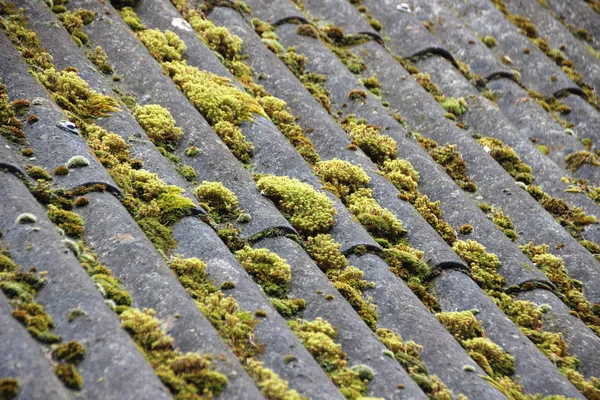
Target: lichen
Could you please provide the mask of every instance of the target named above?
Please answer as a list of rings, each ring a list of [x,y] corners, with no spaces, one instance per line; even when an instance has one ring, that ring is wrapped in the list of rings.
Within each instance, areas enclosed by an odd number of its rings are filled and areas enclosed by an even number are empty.
[[[33,214],[29,213],[22,213],[16,218],[16,222],[22,224],[31,224],[36,222],[37,221],[37,217]]]
[[[135,108],[134,115],[141,127],[145,130],[149,137],[156,146],[161,146],[170,151],[174,150],[183,136],[183,133],[180,128],[176,126],[176,123],[170,112],[165,108],[157,104],[150,104],[143,106],[139,106]]]
[[[280,210],[288,219],[294,228],[303,235],[309,236],[314,234],[323,233],[329,230],[335,222],[334,218],[336,212],[332,202],[323,194],[318,192],[310,185],[285,176],[262,176],[256,183],[257,187],[263,195],[271,199]]]

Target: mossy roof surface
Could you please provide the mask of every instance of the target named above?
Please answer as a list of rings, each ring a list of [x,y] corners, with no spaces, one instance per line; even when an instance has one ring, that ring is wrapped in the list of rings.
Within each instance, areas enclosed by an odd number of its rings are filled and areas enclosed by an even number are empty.
[[[443,0],[396,2],[385,0],[302,0],[188,1],[0,0],[0,251],[0,399],[138,398],[175,399],[402,399],[600,399],[600,150],[600,1],[594,0]]]

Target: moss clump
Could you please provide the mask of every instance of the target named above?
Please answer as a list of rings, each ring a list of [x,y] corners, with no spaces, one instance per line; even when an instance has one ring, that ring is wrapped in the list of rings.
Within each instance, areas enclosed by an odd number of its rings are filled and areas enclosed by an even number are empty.
[[[369,189],[360,189],[346,198],[346,203],[350,212],[354,215],[367,231],[377,239],[383,239],[393,244],[400,242],[407,232],[399,221],[392,212],[380,206],[372,196],[372,191]]]
[[[532,242],[519,247],[529,258],[556,286],[558,290],[563,296],[563,302],[569,306],[572,314],[580,318],[591,329],[600,336],[600,317],[594,310],[594,305],[585,298],[582,283],[570,277],[565,265],[565,261],[561,258],[549,253],[549,245],[542,245],[536,246]],[[581,243],[594,250],[600,250],[600,247],[593,242]]]
[[[503,144],[500,140],[490,137],[483,137],[477,140],[477,142],[488,151],[491,156],[516,180],[527,185],[531,184],[534,180],[531,167],[522,161],[518,155],[510,146]]]
[[[381,163],[386,160],[396,158],[397,150],[397,143],[390,137],[381,133],[378,126],[367,124],[366,120],[358,119],[351,115],[341,121],[344,128],[354,143],[359,147],[376,163]]]
[[[430,399],[443,400],[450,400],[454,398],[451,390],[435,375],[429,375],[427,368],[420,359],[420,354],[422,350],[421,346],[412,341],[404,342],[400,335],[390,329],[377,329],[376,334],[379,339],[408,373],[411,377],[428,396]]]
[[[317,264],[322,271],[326,273],[329,271],[340,271],[344,269],[348,266],[348,262],[340,251],[341,245],[334,240],[329,234],[320,234],[313,237],[309,237],[305,243],[305,248],[306,250]]]
[[[66,362],[72,364],[76,364],[80,362],[84,359],[86,354],[86,350],[84,346],[80,343],[76,341],[69,341],[71,342],[64,343],[57,345],[52,351],[53,357],[61,361]]]
[[[198,69],[178,61],[163,63],[163,69],[173,80],[207,120],[232,151],[235,156],[243,162],[249,162],[250,157],[253,153],[253,146],[242,134],[238,127],[245,120],[251,121],[254,114],[266,116],[260,104],[248,94],[239,90],[230,84],[228,79]]]
[[[347,357],[340,345],[334,341],[337,334],[334,328],[327,322],[320,318],[318,318],[311,322],[299,319],[295,321],[289,321],[288,323],[294,332],[302,341],[308,350],[340,389],[343,395],[348,399],[357,399],[362,397],[366,394],[368,382],[368,379],[362,379],[358,372],[354,371],[347,366]]]
[[[113,67],[110,65],[107,54],[100,46],[96,46],[94,50],[90,51],[86,51],[85,53],[88,58],[93,64],[97,66],[100,71],[105,74],[110,75],[114,73]]]
[[[270,95],[266,95],[258,98],[259,103],[272,121],[285,136],[307,162],[312,165],[321,160],[313,144],[305,135],[301,127],[295,122],[296,118],[291,114],[285,102]]]
[[[110,113],[118,110],[116,101],[111,97],[94,92],[89,86],[86,81],[79,77],[76,71],[66,69],[62,71],[56,71],[53,67],[49,67],[42,72],[33,73],[40,83],[49,90],[52,97],[57,104],[62,108],[80,118],[85,119],[100,117],[106,117]]]
[[[18,114],[12,105],[14,103],[9,103],[5,85],[0,80],[0,134],[10,142],[17,145],[26,145],[27,141],[24,134],[21,129],[22,128],[22,124],[17,117]]]
[[[279,298],[285,298],[288,293],[291,280],[291,268],[284,259],[266,249],[253,249],[249,246],[236,252],[235,255],[239,262],[250,275],[256,281],[267,296]]]
[[[581,150],[568,155],[565,160],[567,164],[567,168],[572,172],[575,172],[585,164],[596,166],[600,166],[600,158],[595,154],[589,151]]]
[[[159,62],[172,61],[180,61],[187,48],[185,44],[175,33],[168,30],[164,31],[164,32],[158,29],[147,29],[138,32],[138,36],[153,57]]]
[[[31,224],[36,222],[38,218],[34,215],[30,213],[22,213],[17,217],[16,222],[20,224]]]
[[[53,173],[57,176],[64,176],[68,174],[69,173],[69,169],[67,166],[63,165],[62,165],[54,169]]]
[[[314,165],[315,172],[325,184],[325,188],[333,192],[339,198],[343,200],[350,194],[361,188],[366,187],[370,180],[368,176],[360,166],[355,166],[346,161],[335,159],[332,160],[321,161]]]
[[[236,195],[231,191],[225,187],[219,182],[211,182],[203,181],[203,183],[195,189],[194,193],[203,206],[207,206],[208,210],[212,217],[218,220],[226,217],[230,218],[234,218],[240,213],[238,200]]]
[[[151,104],[143,106],[139,106],[135,108],[134,115],[139,124],[145,130],[149,137],[156,146],[161,146],[170,151],[174,150],[183,136],[183,132],[176,125],[176,123],[170,112],[165,108],[156,104]]]
[[[502,209],[483,203],[478,206],[494,224],[509,238],[514,242],[518,236],[516,232],[513,224],[511,220],[508,216],[504,214]]]
[[[414,168],[410,162],[400,159],[395,159],[391,160],[385,160],[381,166],[380,166],[385,175],[396,187],[396,188],[402,192],[404,200],[413,201],[419,196],[418,190],[419,174]]]
[[[310,185],[288,177],[268,176],[264,176],[257,181],[257,187],[263,195],[271,199],[290,221],[292,225],[300,233],[307,236],[325,232],[331,228],[335,222],[334,218],[336,212],[332,202],[323,194],[319,193]]]
[[[77,371],[73,365],[65,363],[61,363],[54,367],[54,372],[61,382],[67,387],[71,389],[80,390],[83,385],[83,379]]]
[[[123,7],[119,12],[123,19],[132,30],[137,31],[146,29],[137,15],[134,10],[130,7]]]
[[[250,359],[248,363],[247,370],[249,374],[255,381],[262,395],[267,399],[296,400],[302,400],[303,398],[299,393],[294,390],[289,388],[289,384],[278,376],[275,372],[268,368],[264,367],[262,363],[254,359]]]
[[[78,215],[70,211],[60,209],[53,205],[49,205],[47,214],[50,220],[54,223],[66,233],[69,236],[76,238],[82,237],[84,230],[83,226],[84,224],[83,219]]]
[[[367,97],[367,93],[365,91],[358,89],[352,89],[348,94],[348,98],[353,101],[359,101],[363,102],[366,101]]]
[[[366,78],[362,78],[360,79],[363,84],[373,95],[377,96],[381,96],[380,88],[381,86],[376,74],[375,74],[370,77]]]
[[[463,159],[458,150],[456,145],[445,144],[444,146],[441,146],[433,140],[417,134],[415,136],[419,143],[446,172],[462,189],[468,192],[475,192],[477,189],[476,185],[468,175],[466,163]]]
[[[501,290],[504,283],[504,278],[496,272],[500,266],[500,262],[497,256],[491,253],[487,253],[485,247],[477,242],[472,240],[463,241],[459,240],[454,244],[453,249],[471,268],[472,272],[472,276],[476,283],[482,287],[489,290]]]
[[[461,225],[458,230],[461,234],[465,235],[469,234],[473,232],[473,226],[469,224],[463,224],[465,225]]]
[[[497,43],[496,39],[494,37],[490,36],[485,36],[481,37],[480,35],[480,39],[489,49],[496,47]]]
[[[404,280],[415,277],[421,280],[427,279],[431,271],[427,264],[423,262],[419,255],[401,248],[390,248],[388,249],[384,249],[384,259],[389,266],[391,271]]]
[[[90,165],[89,159],[88,161],[84,156],[78,155],[69,159],[67,163],[68,168],[82,168]]]
[[[154,311],[146,309],[142,311],[135,309],[129,309],[121,314],[122,325],[141,349],[161,380],[173,394],[193,398],[199,398],[206,396],[210,398],[214,395],[219,395],[224,389],[227,383],[227,378],[220,373],[210,369],[211,359],[207,356],[202,356],[196,353],[188,353],[184,354],[175,347],[173,339],[162,330],[159,322],[154,316]]]
[[[312,25],[308,24],[299,24],[295,32],[299,35],[311,37],[316,39],[319,38],[319,32],[317,28]]]
[[[60,5],[58,5],[52,8],[53,12],[57,13],[59,18],[62,23],[64,28],[70,33],[72,38],[78,46],[82,47],[88,44],[89,40],[88,36],[83,31],[83,26],[93,22],[96,16],[93,11],[83,9],[79,9],[72,12],[67,11],[67,9]]]
[[[579,207],[572,206],[562,199],[553,197],[544,192],[539,186],[533,185],[529,185],[527,189],[530,195],[547,211],[576,239],[581,239],[581,232],[586,226],[596,223],[596,217],[588,215]]]
[[[0,400],[12,400],[16,398],[20,389],[20,387],[17,379],[9,378],[2,378],[0,381]]]
[[[195,157],[199,155],[200,154],[200,150],[195,146],[190,146],[185,149],[184,154],[189,157]]]
[[[484,330],[480,322],[475,317],[471,311],[463,311],[459,312],[446,312],[435,314],[438,319],[444,326],[459,342],[481,337],[483,336]]]
[[[38,166],[26,166],[26,169],[29,176],[36,180],[41,180],[48,181],[52,179],[52,178],[48,172],[42,167]]]
[[[466,100],[462,97],[457,99],[452,97],[451,98],[447,98],[442,102],[440,103],[443,108],[448,112],[455,116],[455,117],[459,117],[467,111],[467,105]]]

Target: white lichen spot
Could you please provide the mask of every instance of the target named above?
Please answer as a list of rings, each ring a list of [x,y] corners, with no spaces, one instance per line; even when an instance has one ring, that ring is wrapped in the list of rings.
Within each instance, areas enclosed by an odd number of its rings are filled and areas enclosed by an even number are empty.
[[[194,30],[193,29],[189,23],[185,20],[182,18],[173,18],[171,22],[172,26],[173,26],[179,29],[190,32]]]
[[[17,217],[16,222],[22,224],[27,224],[34,223],[37,221],[37,217],[34,215],[30,213],[24,213],[22,214],[21,214]]]

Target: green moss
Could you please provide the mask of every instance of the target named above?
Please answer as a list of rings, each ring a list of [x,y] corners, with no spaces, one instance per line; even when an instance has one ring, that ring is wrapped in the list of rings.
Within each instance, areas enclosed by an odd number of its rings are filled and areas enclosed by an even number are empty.
[[[146,29],[139,18],[131,7],[123,7],[119,12],[123,19],[132,30],[137,31]]]
[[[464,341],[463,344],[468,353],[475,361],[479,360],[478,364],[487,366],[485,368],[481,367],[491,376],[495,376],[499,377],[512,375],[515,371],[515,358],[509,354],[505,353],[501,347],[486,338],[479,337]]]
[[[354,371],[347,366],[347,357],[339,344],[335,343],[336,331],[329,323],[320,318],[318,318],[311,322],[299,319],[295,321],[289,321],[288,323],[293,331],[302,341],[308,350],[325,371],[339,388],[343,395],[348,399],[358,399],[365,395],[367,390],[368,380],[362,379],[358,372]]]
[[[238,127],[245,120],[251,121],[254,114],[266,116],[260,104],[248,94],[239,90],[230,84],[228,79],[198,69],[178,61],[163,63],[163,69],[173,80],[207,120],[232,151],[235,156],[243,162],[249,162],[250,157],[253,153],[253,146],[242,134]]]
[[[83,226],[84,223],[82,218],[78,215],[70,211],[62,210],[57,207],[53,205],[49,205],[47,214],[48,218],[66,233],[69,236],[76,238],[80,238],[83,234],[84,229]]]
[[[53,12],[57,13],[60,20],[65,28],[71,35],[74,41],[81,47],[88,44],[89,40],[88,36],[83,31],[83,26],[93,22],[96,16],[94,12],[89,10],[81,9],[76,10],[71,13],[67,9],[60,5],[58,5],[52,8]]]
[[[451,390],[435,375],[429,375],[427,368],[420,359],[420,354],[423,347],[412,341],[405,342],[397,333],[391,330],[382,328],[377,330],[376,333],[379,339],[408,373],[411,377],[427,395],[430,399],[441,400],[450,400],[454,398]]]
[[[200,398],[205,396],[211,399],[213,395],[219,395],[224,389],[227,383],[227,378],[220,373],[210,369],[211,359],[207,356],[202,356],[196,353],[188,353],[184,354],[175,347],[173,339],[162,330],[159,322],[154,316],[154,311],[146,309],[142,311],[135,309],[129,309],[121,314],[122,325],[141,349],[161,380],[173,394],[190,398]]]
[[[285,318],[291,318],[301,311],[305,309],[306,303],[304,299],[297,298],[291,299],[285,299],[271,298],[270,300],[272,305],[277,311],[279,314]]]
[[[463,224],[465,225],[461,225],[458,230],[461,234],[465,235],[469,234],[473,232],[473,226],[469,224]]]
[[[168,30],[164,31],[164,32],[158,29],[148,29],[138,32],[138,36],[153,57],[159,62],[172,61],[180,61],[182,58],[186,50],[186,45],[175,33]]]
[[[497,256],[491,253],[487,253],[485,247],[477,242],[472,240],[463,241],[459,240],[454,244],[453,249],[471,268],[474,281],[483,288],[487,290],[501,290],[505,280],[502,276],[497,273],[497,270],[500,266],[500,262]]]
[[[291,280],[291,268],[284,259],[266,249],[252,249],[250,246],[236,252],[235,255],[239,262],[249,274],[256,281],[267,296],[279,298],[285,298],[288,293]]]
[[[562,199],[553,197],[544,192],[539,186],[533,185],[529,185],[527,189],[530,195],[547,211],[566,229],[567,229],[572,236],[577,239],[581,239],[581,232],[586,226],[596,223],[596,217],[588,215],[582,209],[569,204]]]
[[[415,277],[421,280],[427,279],[431,271],[425,262],[423,262],[419,255],[401,248],[390,248],[388,249],[384,249],[384,259],[389,266],[391,271],[404,280]]]
[[[84,119],[100,117],[106,117],[110,113],[118,110],[116,101],[111,97],[94,92],[89,86],[85,80],[78,76],[77,72],[66,69],[62,71],[57,71],[51,66],[41,72],[35,72],[34,74],[37,79],[50,93],[55,102],[62,108],[80,118]]]
[[[481,324],[475,317],[471,311],[462,311],[458,312],[445,312],[436,314],[437,318],[452,335],[460,342],[482,337],[484,333],[484,330]]]
[[[86,350],[84,346],[80,343],[76,341],[72,341],[60,344],[53,348],[52,353],[53,357],[61,361],[66,362],[70,364],[76,364],[80,362],[84,359],[86,354]]]
[[[334,159],[333,160],[321,161],[315,164],[314,171],[325,184],[325,188],[333,192],[339,198],[343,200],[350,194],[361,188],[364,188],[369,183],[370,179],[361,167],[353,165],[346,161]]]
[[[143,106],[139,106],[135,108],[134,115],[141,127],[145,130],[149,137],[156,146],[161,146],[171,151],[175,149],[184,134],[176,125],[176,123],[170,112],[165,108],[156,104],[150,104]]]
[[[2,378],[0,381],[0,400],[12,400],[16,398],[20,390],[20,386],[18,380],[13,378]]]
[[[194,193],[203,206],[207,206],[209,212],[214,219],[218,221],[224,218],[234,218],[240,213],[238,200],[236,195],[231,191],[225,187],[219,182],[211,182],[203,181],[203,183],[195,189]]]
[[[250,359],[247,368],[249,374],[257,383],[257,385],[263,396],[268,399],[281,400],[300,400],[305,399],[294,390],[289,388],[289,384],[278,376],[275,372],[270,369],[265,367],[262,363],[254,359]]]
[[[346,202],[349,210],[367,231],[377,239],[384,239],[393,244],[400,242],[407,232],[399,221],[392,212],[380,206],[372,196],[372,191],[369,189],[360,189],[347,197]]]
[[[600,166],[600,160],[597,155],[589,151],[581,150],[568,155],[565,160],[567,164],[567,168],[572,172],[575,172],[579,169],[585,164],[596,166]]]
[[[67,320],[70,322],[74,321],[77,318],[81,316],[86,315],[85,311],[79,308],[70,309],[67,315]]]
[[[466,112],[467,108],[467,104],[465,98],[461,97],[457,99],[453,97],[447,98],[442,102],[440,103],[443,108],[448,112],[452,114],[456,117],[459,117]]]
[[[466,164],[459,152],[456,145],[445,144],[444,146],[441,146],[433,140],[429,138],[426,138],[418,134],[415,134],[416,139],[423,148],[427,150],[432,157],[446,172],[460,187],[469,192],[475,192],[477,189],[476,185],[468,175]]]
[[[26,166],[26,168],[28,175],[34,179],[48,181],[52,179],[52,178],[48,172],[42,167],[38,166]]]
[[[258,98],[259,103],[272,121],[285,136],[307,162],[312,165],[321,160],[313,144],[305,135],[301,127],[295,122],[296,118],[291,114],[287,105],[284,101],[269,95],[266,95]]]
[[[340,251],[341,245],[334,240],[329,234],[319,234],[313,237],[309,237],[305,243],[305,249],[317,264],[322,271],[326,273],[331,270],[335,271],[339,271],[344,269],[348,266],[348,262]]]
[[[105,74],[110,75],[114,73],[113,67],[110,64],[106,53],[100,46],[96,46],[94,50],[84,52],[88,58],[93,64],[97,66],[100,71]]]
[[[562,301],[569,306],[572,314],[580,318],[591,329],[595,332],[600,335],[600,317],[594,311],[594,305],[585,298],[582,283],[570,277],[565,265],[565,261],[560,257],[553,255],[549,253],[549,246],[545,245],[536,246],[531,242],[519,247],[529,258],[548,278],[556,287],[563,296]],[[590,241],[585,241],[582,244],[595,251],[600,252],[600,246]]]
[[[54,367],[54,372],[61,382],[67,387],[71,389],[78,390],[82,389],[83,383],[83,379],[77,371],[73,365],[65,363],[61,363]]]
[[[54,169],[53,173],[57,176],[64,176],[68,174],[69,173],[69,169],[67,166],[63,165],[62,165]]]
[[[354,143],[359,147],[376,163],[382,163],[386,160],[396,158],[397,150],[397,143],[390,137],[381,133],[378,126],[367,124],[366,120],[358,119],[351,115],[342,120],[342,125]]]
[[[334,218],[336,212],[332,202],[324,195],[316,191],[310,185],[288,177],[268,176],[264,176],[257,181],[257,187],[263,195],[271,199],[289,220],[292,225],[300,233],[307,236],[325,232],[331,228],[335,222]]]
[[[480,39],[488,48],[492,48],[496,47],[497,43],[496,39],[494,37],[490,36],[485,36],[481,37],[480,35]]]
[[[184,154],[189,157],[195,157],[199,155],[200,154],[200,150],[195,146],[190,146],[185,149]]]
[[[522,161],[518,155],[510,146],[503,144],[500,140],[490,137],[482,137],[476,141],[488,151],[491,156],[516,180],[524,183],[527,185],[531,184],[534,180],[531,167]]]

